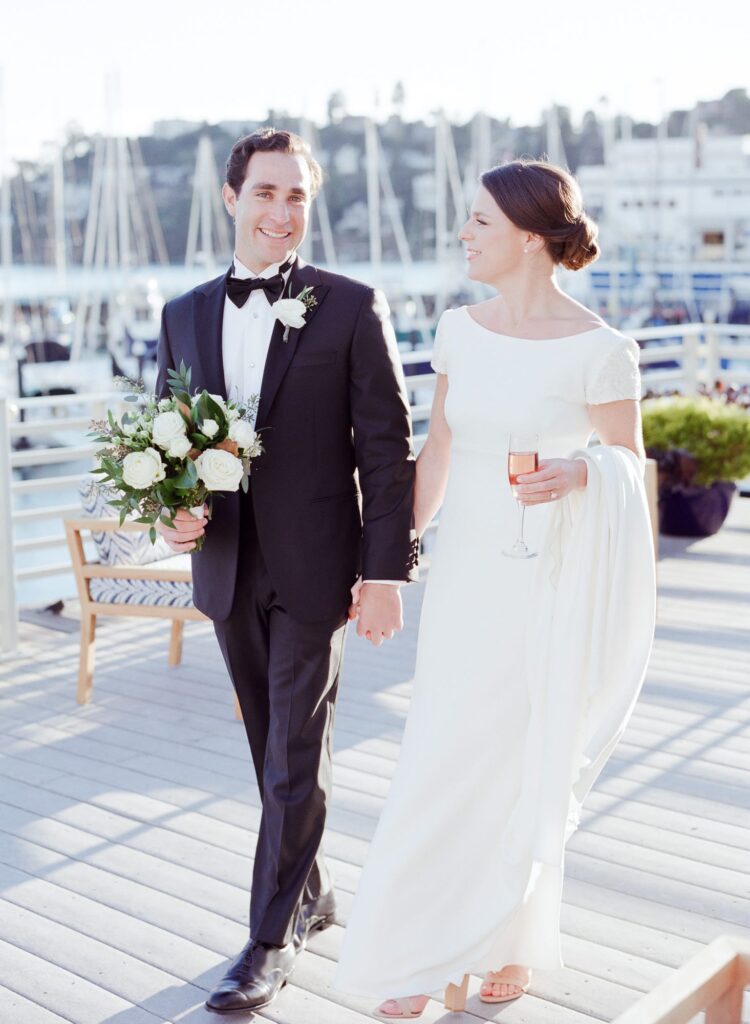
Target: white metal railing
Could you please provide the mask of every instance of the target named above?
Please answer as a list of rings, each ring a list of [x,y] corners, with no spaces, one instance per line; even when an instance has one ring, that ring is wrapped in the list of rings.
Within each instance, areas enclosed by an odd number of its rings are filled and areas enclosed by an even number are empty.
[[[632,332],[633,338],[644,343],[641,349],[640,360],[644,386],[659,390],[665,387],[674,387],[693,394],[701,383],[709,385],[721,378],[740,384],[750,384],[750,325],[716,324],[688,324],[681,326],[669,326],[640,329]],[[748,365],[725,369],[721,368],[724,360],[744,362]],[[654,363],[677,362],[677,368],[656,368]]]
[[[17,644],[17,618],[16,595],[14,577],[14,557],[12,527],[12,506],[10,488],[11,477],[10,454],[8,439],[6,402],[0,397],[0,650],[14,650]]]
[[[43,472],[46,467],[58,467],[91,459],[97,446],[80,441],[92,418],[104,416],[106,408],[123,402],[122,392],[101,391],[92,393],[8,400],[0,397],[0,649],[12,649],[16,641],[16,584],[70,571],[67,556],[57,562],[51,560],[32,566],[17,567],[17,557],[36,551],[64,550],[64,533],[51,530],[38,537],[13,537],[25,525],[48,520],[60,527],[64,518],[80,513],[78,503],[64,503],[64,490],[78,486],[81,472],[58,475]],[[700,383],[710,384],[720,376],[739,384],[750,383],[750,325],[690,324],[636,330],[631,335],[643,343],[640,358],[645,387],[658,391],[672,387],[693,393]],[[403,367],[424,366],[425,371],[405,377],[415,423],[424,425],[429,417],[431,392],[436,377],[429,367],[431,349],[401,352]],[[13,441],[20,437],[43,440],[51,435],[73,432],[79,436],[55,446],[13,450]],[[13,469],[37,471],[32,479],[13,480]],[[721,370],[721,361],[728,360],[746,361],[746,365],[727,371]],[[419,450],[426,437],[424,426],[416,428],[415,445]],[[33,502],[33,506],[15,507],[14,499]],[[654,366],[666,362],[676,362],[676,367]]]
[[[123,403],[123,393],[110,391],[81,394],[14,399],[0,398],[0,650],[13,650],[17,641],[17,583],[71,572],[69,559],[61,554],[65,549],[65,535],[62,529],[52,530],[39,536],[19,537],[17,532],[27,524],[48,520],[61,527],[63,518],[80,513],[79,501],[65,502],[65,491],[79,486],[82,473],[44,473],[45,468],[92,461],[97,445],[82,442],[81,437],[88,429],[92,418],[106,416],[106,409]],[[18,567],[18,557],[37,551],[55,550],[60,561],[46,561],[37,565]],[[17,438],[51,438],[59,443],[42,447],[13,449]],[[41,471],[31,479],[14,479],[13,470]],[[32,508],[25,501],[34,501]]]

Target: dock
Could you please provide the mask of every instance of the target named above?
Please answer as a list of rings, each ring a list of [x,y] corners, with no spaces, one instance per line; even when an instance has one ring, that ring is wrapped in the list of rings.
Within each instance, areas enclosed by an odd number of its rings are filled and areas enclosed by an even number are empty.
[[[5,1024],[215,1024],[218,1018],[202,1007],[207,994],[247,939],[248,890],[261,807],[242,725],[234,719],[230,687],[210,625],[197,622],[186,627],[183,664],[172,670],[166,664],[169,626],[156,620],[113,619],[100,624],[92,704],[82,708],[75,703],[78,644],[76,605],[68,602],[54,629],[28,620],[21,623],[19,650],[0,658],[0,1023]],[[529,996],[495,1008],[477,1000],[480,978],[472,978],[466,1013],[448,1014],[432,1000],[421,1020],[449,1024],[588,1024],[613,1021],[714,938],[723,935],[750,937],[750,500],[737,498],[726,524],[716,537],[695,541],[661,538],[657,636],[644,688],[629,727],[586,804],[582,827],[569,843],[562,920],[565,969],[535,975]],[[409,705],[423,583],[404,587],[405,631],[378,651],[350,631],[336,721],[334,793],[324,844],[335,876],[341,924],[345,923],[367,849],[389,786]],[[343,926],[315,935],[276,1003],[260,1014],[231,1018],[291,1024],[363,1024],[372,1019],[373,1004],[335,991],[332,984]],[[460,914],[446,888],[446,913]]]

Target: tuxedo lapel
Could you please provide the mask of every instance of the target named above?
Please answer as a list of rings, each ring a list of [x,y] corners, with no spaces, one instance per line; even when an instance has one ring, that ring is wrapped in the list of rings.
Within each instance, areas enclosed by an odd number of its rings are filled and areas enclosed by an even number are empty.
[[[203,387],[211,393],[218,394],[226,398],[222,349],[222,336],[224,304],[226,292],[224,275],[198,288],[194,293],[194,324],[197,361],[201,371],[193,373],[193,386]]]
[[[298,258],[291,269],[288,285],[284,293],[285,298],[294,298],[306,287],[311,287],[315,305],[305,313],[305,326],[298,329],[290,328],[286,342],[284,339],[285,328],[279,320],[275,321],[263,375],[257,421],[257,426],[262,427],[268,415],[281,383],[292,361],[300,341],[328,291],[330,287],[320,284],[318,271]]]

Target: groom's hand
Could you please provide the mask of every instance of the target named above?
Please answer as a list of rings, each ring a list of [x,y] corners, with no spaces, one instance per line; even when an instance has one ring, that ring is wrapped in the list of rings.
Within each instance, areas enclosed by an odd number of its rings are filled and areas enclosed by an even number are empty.
[[[182,509],[178,510],[174,517],[175,529],[170,528],[160,520],[156,522],[155,527],[157,531],[166,541],[171,549],[178,553],[185,553],[194,549],[196,540],[205,533],[205,526],[208,521],[206,517],[207,510],[204,505],[204,518],[196,518],[189,511]]]
[[[359,614],[357,626],[357,635],[368,638],[374,646],[379,647],[385,639],[391,639],[396,631],[402,630],[403,626],[402,603],[399,585],[368,582],[363,584],[359,593]]]

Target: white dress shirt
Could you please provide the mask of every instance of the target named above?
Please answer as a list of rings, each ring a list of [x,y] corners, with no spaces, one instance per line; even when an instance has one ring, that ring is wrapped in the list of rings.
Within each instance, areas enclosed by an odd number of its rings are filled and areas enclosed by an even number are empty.
[[[225,384],[227,397],[246,403],[254,396],[259,396],[265,364],[275,321],[267,295],[261,287],[250,293],[243,307],[238,307],[228,298],[224,304],[222,336],[222,348]],[[276,263],[266,267],[258,276],[250,270],[234,255],[234,276],[241,279],[257,277],[270,278],[278,273],[280,264]],[[283,276],[288,282],[290,270]]]
[[[224,304],[222,334],[222,351],[226,396],[244,403],[259,395],[275,320],[265,290],[258,288],[250,293],[243,307],[237,307],[230,299],[226,299]],[[280,263],[271,264],[257,275],[248,269],[234,254],[234,276],[241,279],[257,277],[270,278],[279,272]],[[399,586],[403,581],[367,580],[373,582]],[[283,276],[288,283],[290,270]]]

